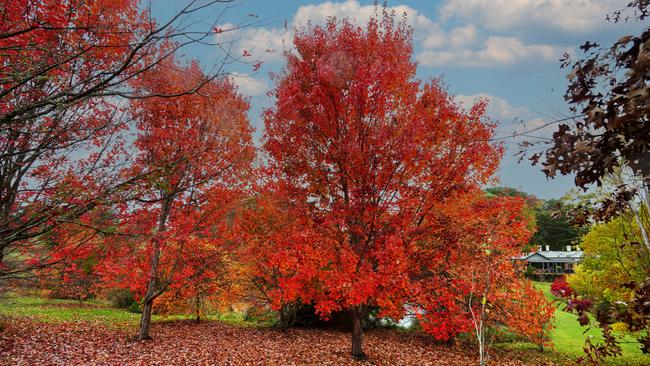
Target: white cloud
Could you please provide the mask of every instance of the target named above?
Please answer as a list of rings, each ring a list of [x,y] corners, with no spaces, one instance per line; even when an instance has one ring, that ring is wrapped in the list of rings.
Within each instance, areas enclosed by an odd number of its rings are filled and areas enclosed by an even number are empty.
[[[439,8],[439,15],[435,22],[439,31],[428,34],[421,43],[422,49],[417,58],[423,66],[491,67],[508,66],[527,63],[556,62],[564,52],[573,53],[573,48],[565,46],[567,36],[573,34],[587,34],[591,32],[604,31],[611,25],[604,18],[606,14],[618,9],[624,8],[629,0],[517,0],[445,0]],[[446,31],[449,25],[456,25],[456,28]],[[561,39],[557,39],[559,34],[563,35]]]
[[[294,16],[293,21],[293,26],[299,26],[307,24],[310,20],[312,24],[324,24],[329,17],[344,18],[348,18],[361,25],[366,24],[375,13],[376,9],[375,5],[362,5],[356,0],[349,0],[342,2],[335,2],[329,1],[319,4],[308,5],[300,7]],[[407,23],[416,29],[427,29],[434,26],[434,22],[411,7],[404,5],[399,5],[395,6],[389,6],[387,10],[392,11],[399,17],[404,13],[407,17]],[[381,5],[378,10],[381,11]]]
[[[440,29],[438,31],[432,32],[425,37],[422,43],[422,46],[427,49],[436,48],[440,48],[444,47],[447,43],[447,38],[445,33]]]
[[[481,99],[487,99],[489,102],[486,113],[491,119],[504,122],[516,118],[524,118],[530,115],[531,113],[526,107],[516,107],[506,100],[500,97],[484,93],[477,93],[472,95],[457,95],[454,97],[456,101],[463,105],[464,108],[468,108]]]
[[[443,48],[450,48],[455,49],[472,45],[478,40],[478,28],[471,24],[454,28],[448,32],[445,32],[438,24],[434,24],[426,29],[421,29],[418,37],[424,49]]]
[[[449,32],[449,45],[453,48],[469,45],[473,44],[477,39],[478,33],[477,27],[472,24],[461,27],[457,27],[453,29]]]
[[[511,65],[522,62],[557,61],[564,52],[571,52],[570,48],[539,44],[526,44],[516,37],[508,37],[490,36],[483,43],[479,49],[463,49],[425,50],[416,56],[421,65],[433,67],[449,65],[472,67],[491,67],[505,65]]]
[[[279,28],[249,27],[221,33],[215,35],[222,43],[232,43],[232,48],[230,52],[233,57],[239,57],[246,61],[260,60],[266,62],[280,61],[282,58],[282,52],[287,48],[291,47],[292,43],[293,32],[289,29]],[[244,52],[250,53],[250,56],[243,57]],[[225,27],[221,29],[229,29]]]
[[[625,7],[629,0],[493,0],[489,1],[481,0],[446,0],[440,8],[440,16],[443,21],[454,18],[482,25],[486,29],[501,31],[530,28],[538,28],[557,29],[573,32],[588,32],[604,25],[604,15]]]
[[[292,48],[293,32],[294,27],[301,27],[309,23],[319,25],[324,25],[329,17],[335,17],[339,19],[347,18],[359,25],[365,25],[374,14],[377,9],[374,5],[362,5],[356,0],[348,0],[343,2],[327,2],[316,4],[300,6],[291,21],[287,23],[287,28],[282,27],[268,28],[261,27],[257,28],[246,28],[232,32],[228,36],[235,41],[235,56],[242,55],[244,50],[251,53],[252,57],[259,58],[266,62],[274,62],[281,61],[283,51]],[[442,34],[440,27],[428,18],[409,6],[399,5],[393,7],[389,7],[387,11],[394,11],[397,17],[406,14],[407,23],[415,29],[415,37],[426,37],[432,34]]]
[[[603,14],[615,4],[623,0],[590,1],[586,0],[447,0],[441,5],[438,19],[431,19],[410,6],[400,5],[389,7],[399,18],[406,13],[407,23],[414,28],[414,40],[421,52],[416,56],[422,66],[492,67],[507,66],[528,62],[556,62],[563,52],[571,52],[570,48],[548,44],[526,42],[523,38],[515,36],[515,29],[521,29],[537,23],[560,29],[588,29],[602,21]],[[267,63],[281,63],[283,51],[292,49],[293,29],[308,24],[324,24],[329,17],[347,18],[362,26],[381,9],[372,4],[363,5],[357,0],[348,0],[340,2],[328,1],[323,3],[300,6],[285,26],[266,28],[245,28],[228,35],[237,41],[232,54],[239,57],[246,50],[252,54],[250,60],[259,59]],[[513,34],[503,35],[490,34],[490,30],[502,32],[508,30]],[[455,28],[449,29],[446,24],[456,24]]]
[[[262,79],[255,78],[246,73],[232,72],[229,76],[233,83],[238,86],[239,91],[242,95],[247,96],[257,96],[265,94],[269,90],[269,86],[266,80]]]

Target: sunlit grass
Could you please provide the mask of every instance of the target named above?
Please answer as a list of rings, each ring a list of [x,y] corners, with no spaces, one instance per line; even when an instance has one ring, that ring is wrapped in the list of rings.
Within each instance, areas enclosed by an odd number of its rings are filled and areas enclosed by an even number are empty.
[[[12,317],[28,317],[35,318],[41,321],[48,322],[76,321],[80,320],[87,321],[97,321],[111,325],[126,325],[137,324],[141,314],[132,313],[121,309],[112,308],[101,302],[97,301],[83,301],[51,299],[33,296],[25,296],[11,293],[0,296],[0,315]]]
[[[27,296],[15,293],[10,293],[0,296],[0,316],[13,317],[28,317],[48,322],[83,321],[95,321],[111,326],[135,326],[139,323],[141,314],[130,312],[126,310],[112,307],[106,302],[98,300],[81,301],[71,300],[51,299],[35,296]],[[245,326],[265,326],[246,319],[244,313],[230,312],[209,315],[202,320],[218,321],[234,325]],[[161,316],[153,314],[152,318],[153,322],[161,322],[194,319],[194,316],[183,314]]]
[[[558,306],[555,312],[555,324],[556,326],[551,335],[555,351],[574,358],[584,355],[583,348],[587,337],[593,337],[593,342],[596,343],[602,341],[602,332],[596,327],[587,328],[580,326],[577,319],[577,315],[564,311],[565,304],[550,293],[550,283],[541,282],[537,282],[536,287],[543,291],[548,298],[557,302]],[[618,357],[607,360],[607,364],[614,365],[628,365],[633,366],[650,365],[650,355],[644,355],[639,348],[639,344],[634,337],[628,335],[621,338],[621,345],[623,352],[622,357]]]

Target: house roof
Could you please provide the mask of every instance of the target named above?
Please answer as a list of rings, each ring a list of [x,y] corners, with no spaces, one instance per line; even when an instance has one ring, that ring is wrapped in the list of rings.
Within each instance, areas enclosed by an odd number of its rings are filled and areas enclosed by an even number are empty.
[[[523,255],[518,258],[520,260],[525,260],[529,262],[577,262],[581,260],[584,255],[582,251],[541,251],[539,252],[528,253]]]

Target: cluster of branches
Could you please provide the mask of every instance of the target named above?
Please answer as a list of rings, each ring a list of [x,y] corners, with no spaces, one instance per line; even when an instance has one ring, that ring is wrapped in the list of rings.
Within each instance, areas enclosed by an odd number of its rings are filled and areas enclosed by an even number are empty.
[[[95,209],[126,199],[123,193],[138,181],[155,172],[143,170],[131,175],[122,174],[130,159],[124,136],[135,129],[132,118],[123,101],[150,98],[175,98],[195,93],[213,80],[223,75],[227,66],[242,59],[231,54],[232,42],[216,36],[214,30],[232,4],[232,0],[190,0],[166,21],[159,22],[152,18],[151,9],[138,1],[16,0],[0,4],[0,118],[0,278],[22,277],[50,262],[44,261],[28,264],[20,260],[24,255],[25,248],[62,224],[77,222],[80,217]],[[183,49],[196,44],[215,47],[224,53],[202,78],[171,92],[132,88],[133,81],[150,73]],[[195,15],[211,11],[214,16],[209,24],[200,23]],[[234,30],[249,24],[243,23],[228,30]]]

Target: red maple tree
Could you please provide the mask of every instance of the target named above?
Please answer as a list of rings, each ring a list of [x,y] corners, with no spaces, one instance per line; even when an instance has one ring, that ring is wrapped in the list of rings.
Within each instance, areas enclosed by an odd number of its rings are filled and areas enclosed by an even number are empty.
[[[112,246],[103,270],[106,277],[114,283],[129,287],[139,296],[143,309],[139,338],[148,339],[153,301],[172,285],[209,276],[213,272],[210,265],[221,260],[228,233],[226,218],[233,202],[240,196],[255,153],[251,138],[251,130],[246,114],[250,104],[237,93],[236,87],[226,79],[216,79],[204,84],[197,93],[184,95],[173,99],[155,98],[137,99],[132,104],[131,112],[137,120],[138,135],[135,145],[137,152],[133,165],[124,173],[129,176],[144,176],[130,191],[131,196],[121,208],[122,231],[132,236],[128,245],[119,242]],[[155,71],[135,80],[134,87],[146,93],[170,95],[181,93],[189,86],[206,79],[197,62],[184,66],[171,60],[159,64]]]
[[[420,239],[440,224],[428,218],[448,201],[475,191],[490,178],[498,165],[502,149],[489,142],[495,127],[484,120],[485,102],[480,102],[467,111],[457,105],[436,80],[424,83],[415,79],[416,64],[412,60],[412,30],[402,21],[396,22],[393,15],[385,12],[361,28],[346,20],[330,19],[325,26],[311,26],[298,30],[294,38],[295,52],[286,53],[286,74],[278,80],[274,93],[277,100],[275,106],[265,112],[266,133],[264,143],[273,177],[282,182],[286,194],[294,209],[309,216],[299,233],[309,237],[287,241],[286,245],[319,259],[307,261],[292,258],[290,276],[282,281],[284,292],[290,287],[300,301],[313,303],[322,317],[342,308],[353,312],[352,356],[362,359],[362,320],[368,306],[380,306],[383,315],[403,315],[403,306],[414,290],[410,273],[412,251],[417,247]]]
[[[440,340],[448,340],[461,333],[471,333],[477,338],[480,364],[486,364],[489,358],[489,349],[499,327],[504,326],[542,345],[546,344],[554,309],[544,298],[543,294],[523,278],[523,273],[514,259],[520,255],[532,232],[524,212],[524,202],[521,198],[505,197],[487,198],[482,193],[454,202],[447,202],[432,219],[438,222],[438,230],[431,232],[429,237],[422,241],[414,255],[416,259],[414,278],[418,278],[419,289],[411,301],[420,310],[417,314],[424,329]],[[532,321],[532,315],[537,315],[540,320]],[[537,314],[533,311],[532,306],[539,308]]]
[[[43,249],[36,244],[41,236],[50,232],[58,226],[78,221],[81,226],[86,225],[80,217],[99,206],[110,207],[114,194],[128,188],[137,177],[119,176],[123,138],[127,131],[135,129],[124,108],[126,98],[146,97],[142,91],[129,87],[130,82],[148,72],[183,48],[195,43],[208,44],[214,36],[213,25],[202,23],[193,18],[197,12],[223,5],[222,0],[188,1],[166,21],[159,23],[151,17],[151,8],[138,0],[9,0],[0,2],[0,124],[3,130],[0,139],[0,278],[21,278],[54,263],[51,257],[39,255],[38,260],[31,260]],[[199,87],[223,71],[218,63],[205,78],[171,95],[156,94],[170,98],[196,92]],[[231,62],[227,55],[216,63]],[[194,25],[190,35],[187,26]],[[24,261],[24,252],[30,260]]]

